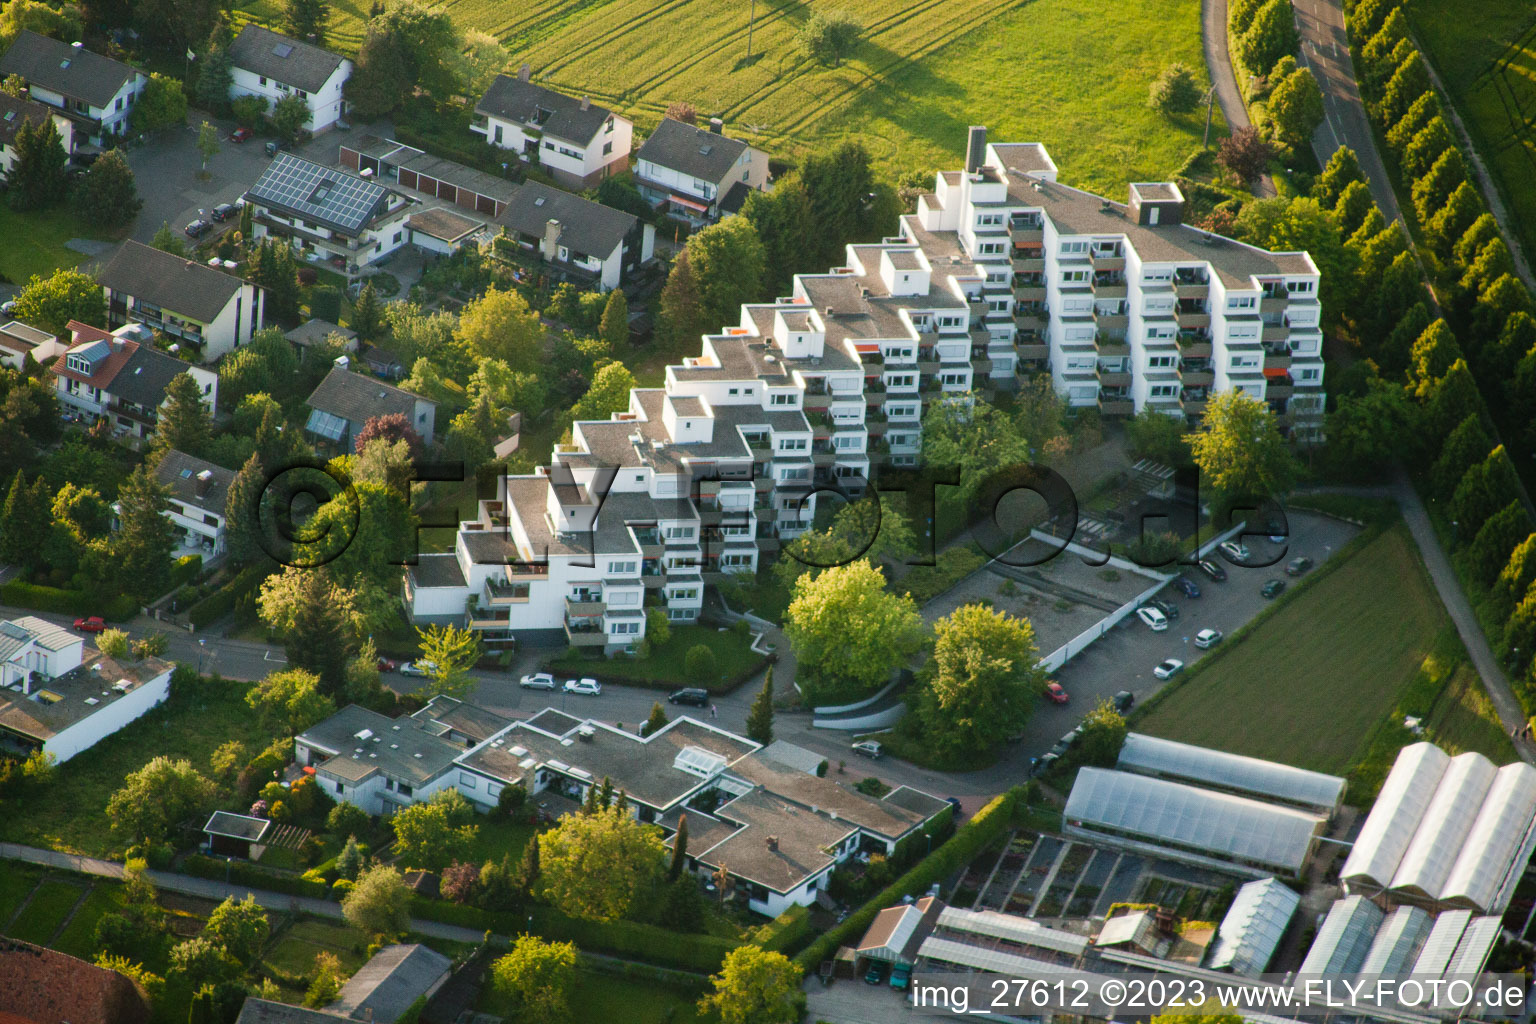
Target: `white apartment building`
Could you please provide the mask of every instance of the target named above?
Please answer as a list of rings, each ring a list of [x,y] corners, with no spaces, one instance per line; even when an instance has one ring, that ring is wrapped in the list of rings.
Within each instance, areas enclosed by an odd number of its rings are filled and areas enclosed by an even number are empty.
[[[499,75],[476,105],[471,130],[483,136],[487,142],[547,171],[565,186],[580,189],[595,187],[602,179],[627,169],[633,138],[633,123],[584,97],[576,98],[531,82],[530,66],[523,64],[516,77]]]
[[[335,125],[345,112],[344,87],[352,72],[352,61],[318,46],[280,34],[249,22],[241,30],[228,51],[232,64],[230,98],[251,95],[267,99],[269,112],[278,101],[294,95],[303,100],[310,113],[302,126],[312,132],[320,132]]]
[[[75,138],[68,139],[71,153],[80,138],[101,146],[112,136],[127,136],[130,109],[149,79],[141,72],[123,62],[86,50],[80,42],[65,43],[24,28],[0,59],[0,79],[16,73],[26,81],[30,99],[57,109],[76,124]]]
[[[326,262],[351,277],[408,242],[406,220],[413,204],[405,196],[361,175],[315,163],[286,152],[280,152],[244,197],[253,207],[253,238],[286,237],[304,260],[314,263]]]
[[[461,527],[453,554],[424,555],[405,577],[404,602],[414,621],[468,621],[493,646],[513,639],[625,650],[643,638],[647,595],[675,621],[697,618],[704,585],[719,573],[755,571],[759,557],[808,528],[820,488],[858,497],[880,466],[913,466],[920,460],[922,410],[935,399],[969,402],[975,392],[1015,386],[1020,373],[1047,372],[1068,403],[1122,416],[1148,409],[1195,419],[1213,389],[1239,388],[1270,404],[1297,437],[1318,437],[1323,403],[1317,269],[1305,253],[1270,253],[1181,224],[1183,199],[1172,184],[1135,184],[1126,206],[1060,186],[1043,146],[987,146],[984,129],[972,129],[968,172],[947,172],[884,242],[848,245],[846,264],[825,274],[797,275],[789,296],[743,307],[741,321],[703,339],[702,354],[666,368],[663,388],[633,390],[629,408],[608,421],[575,423],[572,444],[555,448],[549,468],[501,480],[497,496]]]

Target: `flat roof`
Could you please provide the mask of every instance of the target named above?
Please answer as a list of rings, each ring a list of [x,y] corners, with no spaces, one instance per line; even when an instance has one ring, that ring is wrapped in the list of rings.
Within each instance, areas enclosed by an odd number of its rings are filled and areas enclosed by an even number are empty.
[[[87,648],[80,666],[63,675],[33,685],[31,694],[24,694],[18,689],[0,690],[0,728],[43,742],[81,721],[104,710],[138,688],[168,675],[174,666],[157,658],[147,658],[138,662],[119,662],[92,648]]]

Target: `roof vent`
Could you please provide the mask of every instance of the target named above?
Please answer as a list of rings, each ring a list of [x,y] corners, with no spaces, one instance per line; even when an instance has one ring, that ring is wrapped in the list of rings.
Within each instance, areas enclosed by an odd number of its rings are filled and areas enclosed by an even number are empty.
[[[835,308],[831,306],[827,306],[824,310],[824,314],[826,318],[832,318],[836,316],[836,312]]]
[[[582,111],[586,111],[590,109],[590,99],[586,96],[582,96],[580,102],[580,108]]]
[[[765,840],[767,849],[771,851],[777,851],[779,848],[779,840],[777,836],[768,836]]]
[[[531,73],[531,69],[529,63],[522,63],[519,67],[517,74],[517,79],[522,82],[526,82],[530,81]]]

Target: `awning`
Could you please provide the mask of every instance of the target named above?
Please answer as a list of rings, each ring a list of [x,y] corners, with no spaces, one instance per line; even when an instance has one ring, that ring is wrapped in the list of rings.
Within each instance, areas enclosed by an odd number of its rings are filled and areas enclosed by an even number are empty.
[[[708,205],[686,198],[674,194],[669,197],[671,203],[702,213],[707,213],[709,209]]]

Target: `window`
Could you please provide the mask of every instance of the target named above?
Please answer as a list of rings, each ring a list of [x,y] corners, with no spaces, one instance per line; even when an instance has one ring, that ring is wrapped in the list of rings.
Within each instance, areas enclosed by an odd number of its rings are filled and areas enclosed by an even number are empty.
[[[1175,357],[1171,355],[1155,355],[1148,358],[1148,368],[1155,369],[1171,368],[1175,363]]]
[[[960,372],[943,373],[941,380],[944,385],[963,385],[967,383],[968,379],[968,374]]]
[[[634,635],[640,632],[640,621],[619,621],[611,624],[609,631],[610,635]]]
[[[693,539],[695,531],[693,526],[672,526],[666,528],[665,536],[669,539]]]
[[[1148,284],[1159,284],[1171,282],[1173,274],[1171,270],[1163,269],[1145,271],[1143,275],[1143,283]]]
[[[688,601],[697,600],[699,593],[698,588],[691,588],[681,588],[671,591],[669,595],[669,600],[682,601]]]
[[[1061,255],[1074,255],[1087,253],[1089,243],[1085,241],[1068,241],[1061,243],[1059,250]]]
[[[1068,270],[1063,272],[1061,280],[1063,284],[1067,284],[1086,283],[1090,272],[1086,269],[1080,269],[1078,270]]]
[[[1150,393],[1151,397],[1171,397],[1176,395],[1178,386],[1174,384],[1156,384],[1151,386]]]
[[[1287,291],[1291,294],[1310,294],[1314,288],[1314,282],[1309,281],[1288,281],[1286,284]]]
[[[392,244],[398,245],[402,239],[402,232],[396,232],[393,237]]]
[[[607,571],[609,575],[629,575],[634,574],[637,570],[637,563],[632,560],[627,561],[609,561]]]
[[[465,789],[473,790],[477,788],[476,777],[466,772],[460,772],[459,784]]]
[[[999,255],[1003,253],[1004,249],[1004,242],[983,242],[978,245],[978,253],[981,255]]]
[[[1254,308],[1257,300],[1251,296],[1238,296],[1236,297],[1229,297],[1227,301],[1227,309],[1232,310],[1245,310]]]
[[[860,436],[856,434],[840,434],[833,437],[833,444],[834,448],[842,450],[853,450],[859,448],[862,440]]]
[[[123,97],[118,97],[115,101],[114,111],[121,111],[123,108]]]
[[[793,392],[770,393],[769,399],[772,406],[795,406],[797,403],[797,395]]]
[[[498,124],[494,129],[494,142],[499,145],[503,142],[503,126]]]
[[[811,472],[810,467],[798,467],[785,470],[779,477],[779,483],[785,483],[810,479]]]
[[[808,446],[808,441],[803,438],[786,438],[780,440],[778,446],[778,450],[782,452],[793,452],[806,450]]]
[[[720,559],[722,567],[731,568],[750,568],[752,561],[752,555],[748,554],[726,554]]]
[[[1003,214],[999,212],[983,213],[977,216],[976,223],[977,227],[988,227],[1001,226],[1003,222]]]
[[[345,790],[343,783],[339,782],[335,782],[335,792],[339,795],[343,794]]]
[[[604,156],[611,155],[613,147],[613,145],[611,141],[604,143],[602,152]]]
[[[259,76],[259,84],[264,87],[268,84],[265,76]]]
[[[940,328],[960,328],[964,326],[965,322],[965,317],[958,315],[938,315],[937,322]]]
[[[889,376],[886,380],[887,387],[892,388],[912,388],[916,386],[916,375],[912,374],[895,374]]]
[[[543,149],[550,151],[554,151],[555,147],[553,143],[549,141],[545,141],[543,144]]]
[[[1297,381],[1314,382],[1320,378],[1320,371],[1315,368],[1298,369],[1295,374]]]

